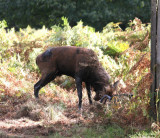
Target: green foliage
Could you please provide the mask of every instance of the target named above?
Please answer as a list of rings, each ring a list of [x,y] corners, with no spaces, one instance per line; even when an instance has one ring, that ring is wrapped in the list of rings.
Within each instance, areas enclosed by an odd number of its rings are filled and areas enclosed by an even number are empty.
[[[32,71],[38,71],[36,66],[35,61],[36,56],[47,48],[51,46],[62,46],[60,45],[69,46],[77,46],[89,48],[94,50],[97,54],[103,66],[111,75],[111,76],[115,77],[123,71],[124,77],[125,79],[125,74],[127,75],[128,71],[133,67],[126,63],[129,56],[127,53],[121,56],[120,56],[118,64],[111,56],[118,56],[127,49],[128,49],[130,44],[131,44],[135,41],[142,41],[144,38],[146,30],[149,30],[149,26],[145,26],[147,25],[141,23],[137,18],[129,23],[131,25],[124,32],[119,26],[120,23],[114,23],[112,22],[105,26],[102,32],[95,32],[94,28],[88,26],[84,26],[82,21],[78,22],[76,26],[72,27],[70,26],[67,18],[63,17],[62,19],[63,23],[63,27],[57,26],[56,25],[52,27],[52,30],[49,30],[44,27],[44,25],[42,29],[35,30],[29,26],[25,29],[21,29],[16,33],[14,28],[10,30],[6,33],[5,29],[1,28],[0,39],[1,39],[0,44],[1,44],[0,51],[0,58],[3,62],[7,60],[12,56],[16,55],[16,58],[23,62],[24,60],[24,66]],[[133,63],[133,66],[136,61],[136,59]]]
[[[29,25],[35,28],[40,28],[44,25],[49,28],[54,25],[63,24],[61,20],[63,16],[67,17],[71,26],[75,26],[78,21],[82,20],[85,25],[89,25],[93,27],[97,30],[102,30],[105,25],[110,22],[123,22],[124,26],[126,26],[129,20],[133,20],[136,17],[140,18],[144,22],[150,22],[150,10],[151,4],[150,0],[98,0],[100,1],[94,0],[90,1],[88,0],[84,1],[80,0],[74,1],[76,0],[46,0],[48,1],[40,0],[29,1],[23,0],[0,0],[0,16],[1,14],[0,20],[6,20],[10,28],[14,27],[19,28],[25,28]]]
[[[138,132],[135,134],[129,135],[130,138],[134,138],[145,137],[158,137],[159,133],[158,135],[158,132],[151,131],[149,130],[145,130],[147,131],[142,131]]]
[[[0,21],[0,30],[2,28],[3,29],[7,27],[7,23],[4,19],[3,21]]]
[[[108,47],[107,47],[105,51],[104,49],[104,53],[110,55],[114,56],[119,54],[123,52],[129,48],[129,43],[127,42],[113,41],[109,42],[108,43]]]

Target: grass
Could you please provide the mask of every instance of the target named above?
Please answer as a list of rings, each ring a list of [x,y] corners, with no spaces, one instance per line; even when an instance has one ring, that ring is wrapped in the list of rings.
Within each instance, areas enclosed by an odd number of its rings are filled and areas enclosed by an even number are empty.
[[[73,126],[72,127],[69,131],[60,133],[56,133],[53,135],[48,136],[50,137],[54,137],[56,138],[57,136],[60,137],[65,137],[80,138],[84,137],[85,138],[111,138],[116,137],[123,138],[126,134],[125,135],[125,130],[114,124],[115,125],[106,125],[109,127],[103,126],[98,125],[93,127],[89,127],[78,125],[77,124]]]
[[[109,124],[105,126],[104,125],[100,125],[89,127],[78,125],[77,124],[73,126],[72,127],[69,131],[65,132],[63,132],[57,133],[57,132],[53,135],[54,134],[50,135],[49,134],[49,138],[61,138],[65,137],[80,138],[159,138],[160,136],[159,137],[160,132],[153,131],[149,130],[144,130],[136,132],[132,131],[132,128],[123,128],[119,126],[116,124]]]
[[[131,138],[139,138],[143,137],[146,138],[144,137],[149,138],[160,138],[160,133],[155,131],[147,130],[145,131],[141,131],[131,135],[127,135]]]

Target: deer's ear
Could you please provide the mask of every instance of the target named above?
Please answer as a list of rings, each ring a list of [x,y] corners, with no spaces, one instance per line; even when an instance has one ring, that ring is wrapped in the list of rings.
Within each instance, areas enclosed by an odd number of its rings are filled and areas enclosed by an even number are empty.
[[[117,90],[119,84],[119,80],[117,81],[112,85],[114,86],[112,86],[114,91]]]

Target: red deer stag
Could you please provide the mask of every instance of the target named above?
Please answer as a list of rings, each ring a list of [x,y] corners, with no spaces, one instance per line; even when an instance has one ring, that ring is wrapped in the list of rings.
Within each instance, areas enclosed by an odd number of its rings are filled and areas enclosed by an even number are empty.
[[[57,76],[66,75],[73,77],[75,80],[78,93],[79,101],[79,109],[81,109],[82,101],[82,82],[85,82],[88,95],[89,103],[92,104],[91,95],[91,87],[93,88],[96,93],[94,100],[98,101],[99,100],[104,101],[101,99],[107,96],[110,100],[111,98],[114,90],[116,90],[118,83],[118,81],[116,82],[112,85],[110,82],[110,77],[100,63],[97,56],[96,55],[91,49],[82,48],[67,46],[63,46],[65,47],[55,47],[47,50],[36,58],[36,63],[38,66],[40,70],[42,75],[40,80],[34,85],[34,94],[36,98],[38,98],[38,94],[40,89],[47,84],[56,78]]]

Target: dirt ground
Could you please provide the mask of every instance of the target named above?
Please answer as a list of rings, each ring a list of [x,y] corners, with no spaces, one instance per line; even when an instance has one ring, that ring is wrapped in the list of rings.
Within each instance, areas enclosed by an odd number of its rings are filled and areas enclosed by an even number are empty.
[[[38,100],[36,100],[33,96],[29,95],[24,95],[24,96],[17,98],[19,97],[4,97],[0,104],[0,137],[4,138],[11,137],[33,137],[37,136],[42,137],[46,137],[50,135],[55,135],[53,134],[58,133],[65,137],[69,137],[73,134],[67,132],[73,129],[75,125],[79,125],[85,127],[91,127],[95,125],[97,123],[101,124],[103,121],[103,125],[108,123],[108,119],[104,120],[104,112],[101,104],[97,103],[94,102],[93,105],[89,105],[88,100],[89,99],[84,99],[83,104],[83,110],[79,111],[76,103],[73,104],[72,101],[71,101],[67,103],[63,102],[58,99],[47,99],[46,97],[42,97]]]

